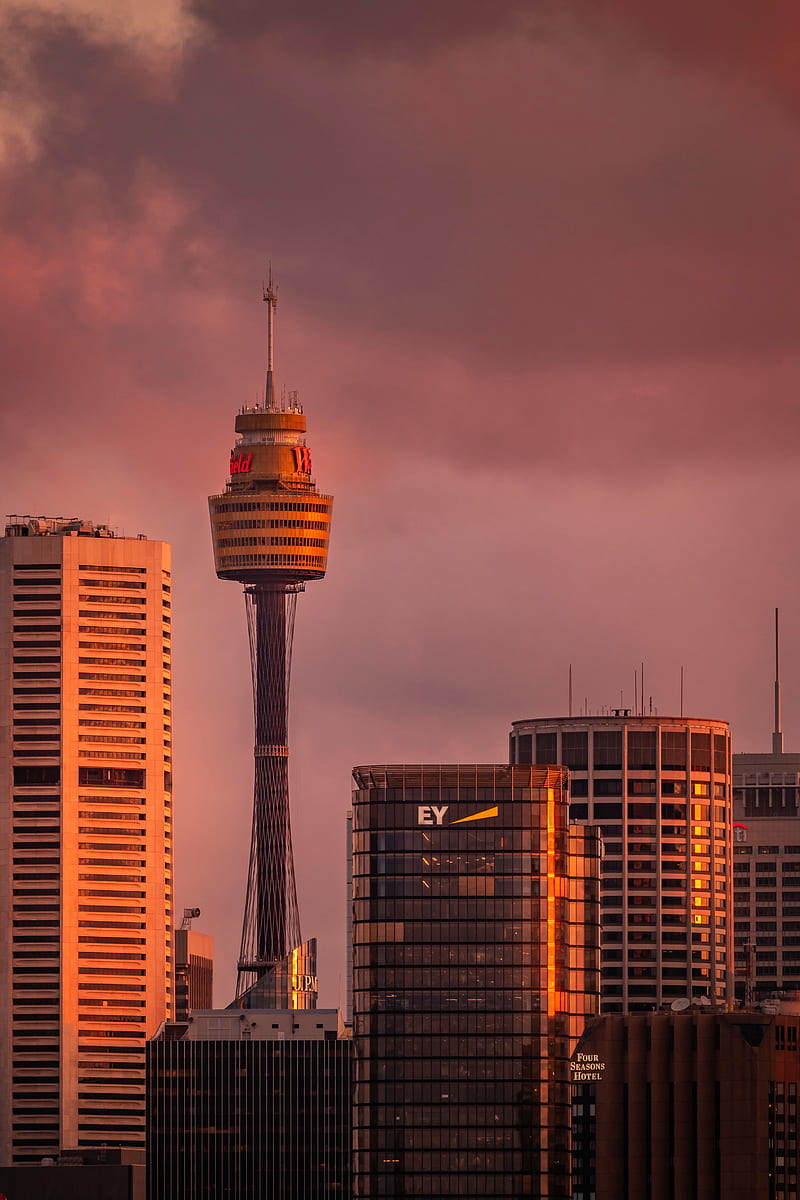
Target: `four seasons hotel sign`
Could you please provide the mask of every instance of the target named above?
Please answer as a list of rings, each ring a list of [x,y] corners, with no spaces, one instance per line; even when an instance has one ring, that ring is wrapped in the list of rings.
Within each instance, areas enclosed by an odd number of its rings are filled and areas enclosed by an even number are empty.
[[[605,1069],[605,1063],[600,1060],[598,1054],[577,1053],[570,1063],[571,1078],[573,1083],[594,1082],[602,1080]]]

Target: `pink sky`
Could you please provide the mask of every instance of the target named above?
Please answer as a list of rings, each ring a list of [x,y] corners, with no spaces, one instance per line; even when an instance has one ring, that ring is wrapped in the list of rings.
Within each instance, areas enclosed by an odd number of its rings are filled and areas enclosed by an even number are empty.
[[[241,589],[214,578],[205,497],[224,485],[236,409],[255,400],[264,378],[264,312],[258,289],[270,257],[279,282],[277,378],[303,398],[319,487],[336,495],[329,577],[301,597],[297,619],[292,732],[295,838],[304,933],[320,938],[322,1002],[336,1005],[343,988],[344,830],[352,764],[374,761],[503,761],[512,719],[565,712],[569,662],[579,703],[632,703],[634,666],[645,660],[648,691],[661,714],[677,710],[680,664],[686,665],[686,712],[730,719],[737,749],[768,748],[771,725],[771,624],[774,605],[783,609],[786,748],[800,748],[800,634],[796,540],[800,293],[799,17],[787,2],[700,0],[644,5],[635,0],[492,0],[288,0],[255,7],[242,0],[140,3],[117,17],[102,0],[33,0],[0,8],[4,90],[0,100],[3,511],[79,515],[173,543],[175,573],[177,906],[198,904],[217,943],[220,1003],[230,998],[239,933],[251,804],[250,685]]]

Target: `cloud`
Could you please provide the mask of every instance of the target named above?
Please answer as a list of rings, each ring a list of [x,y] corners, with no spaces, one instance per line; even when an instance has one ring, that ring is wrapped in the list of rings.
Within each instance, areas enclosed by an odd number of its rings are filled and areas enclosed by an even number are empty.
[[[674,0],[670,3],[643,4],[636,0],[576,0],[579,11],[590,28],[612,38],[620,52],[636,53],[646,47],[677,65],[707,72],[718,72],[729,84],[759,87],[790,109],[800,115],[800,9],[790,0],[739,0],[734,5],[722,0]]]
[[[800,388],[796,125],[789,112],[791,81],[758,95],[780,71],[775,49],[788,24],[749,34],[739,5],[713,45],[715,7],[612,5],[552,9],[460,3],[259,6],[254,15],[235,5],[189,12],[104,5],[5,8],[3,18],[21,50],[13,71],[5,60],[10,128],[0,204],[0,343],[3,486],[6,509],[77,513],[174,542],[179,826],[187,903],[200,903],[220,933],[219,959],[234,961],[241,907],[230,886],[246,853],[250,785],[249,700],[245,626],[237,589],[214,584],[204,498],[223,485],[235,410],[255,399],[263,377],[262,270],[272,257],[279,282],[278,378],[302,392],[319,484],[337,496],[329,579],[304,597],[298,621],[294,766],[307,931],[326,928],[349,765],[374,758],[503,756],[508,720],[558,708],[572,660],[578,690],[595,704],[615,701],[643,656],[668,708],[684,660],[697,709],[733,715],[754,746],[763,730],[756,627],[777,600],[791,608]],[[222,872],[214,872],[205,829],[215,823]]]
[[[335,5],[323,0],[275,0],[267,5],[256,0],[191,0],[191,12],[217,33],[233,37],[250,37],[257,35],[286,34],[322,52],[368,52],[382,54],[431,52],[458,42],[521,30],[528,31],[537,26],[550,6],[542,0],[494,0],[490,5],[481,0],[407,0],[401,5],[363,0],[340,0]]]

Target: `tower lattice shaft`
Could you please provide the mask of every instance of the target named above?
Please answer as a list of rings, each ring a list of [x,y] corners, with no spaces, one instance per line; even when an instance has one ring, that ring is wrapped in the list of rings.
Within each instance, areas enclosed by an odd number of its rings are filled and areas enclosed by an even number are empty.
[[[288,700],[297,588],[272,588],[255,585],[245,590],[254,698],[255,747],[254,805],[247,892],[239,964],[238,994],[242,993],[257,975],[288,954],[301,940],[292,851],[288,775]]]

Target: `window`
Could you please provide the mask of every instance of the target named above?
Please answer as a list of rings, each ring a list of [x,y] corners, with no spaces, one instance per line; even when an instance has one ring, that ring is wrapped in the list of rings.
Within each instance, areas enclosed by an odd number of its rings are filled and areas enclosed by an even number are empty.
[[[18,787],[25,786],[51,786],[58,785],[60,781],[60,767],[56,765],[49,766],[41,765],[31,766],[14,766],[14,786]]]
[[[558,763],[557,750],[557,737],[556,733],[538,733],[536,736],[536,765],[547,765]]]
[[[593,792],[595,797],[618,796],[622,795],[622,779],[595,779],[593,782]]]
[[[680,771],[685,771],[687,764],[686,734],[682,731],[673,731],[663,730],[661,737],[661,760],[662,770],[667,771],[671,770]]]
[[[519,734],[516,740],[516,748],[517,752],[515,761],[520,764],[530,764],[532,761],[532,748],[533,734]]]
[[[713,734],[714,773],[719,774],[725,774],[727,769],[727,737],[723,734]]]
[[[711,733],[691,733],[691,771],[704,771],[711,772]]]
[[[656,779],[637,779],[629,778],[628,783],[628,796],[654,796],[656,793]]]
[[[605,803],[595,801],[593,807],[593,820],[612,819],[621,819],[622,815],[622,803]]]
[[[655,770],[657,751],[657,730],[628,730],[628,769],[640,769]]]
[[[144,769],[105,767],[79,767],[79,785],[89,787],[96,787],[145,788],[146,773]]]
[[[561,761],[562,765],[575,770],[588,770],[588,732],[562,732],[562,742]]]
[[[662,780],[661,789],[661,796],[686,797],[686,780]]]
[[[595,770],[622,770],[622,731],[594,731],[593,736],[593,758]]]

